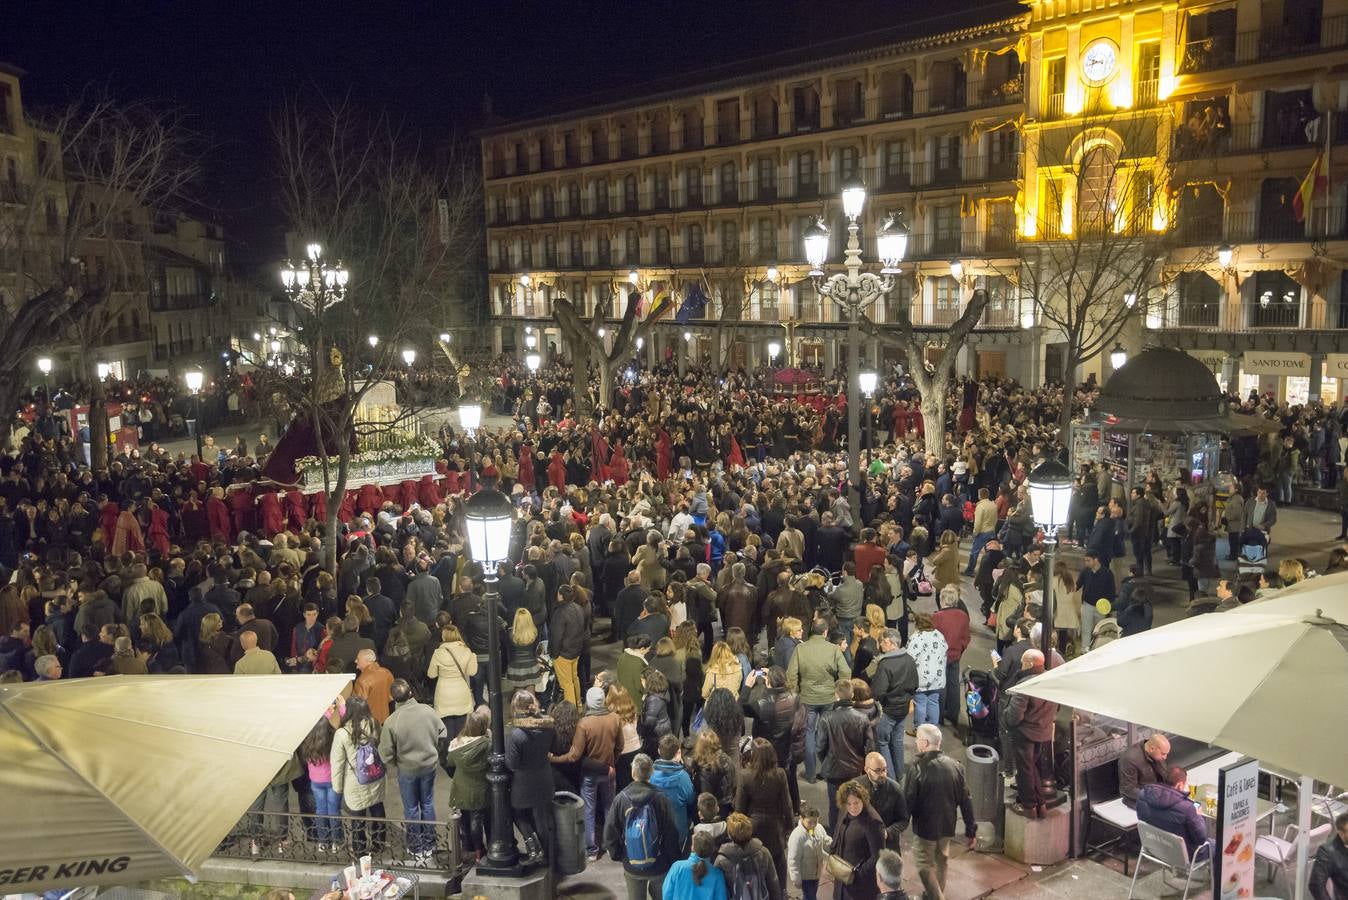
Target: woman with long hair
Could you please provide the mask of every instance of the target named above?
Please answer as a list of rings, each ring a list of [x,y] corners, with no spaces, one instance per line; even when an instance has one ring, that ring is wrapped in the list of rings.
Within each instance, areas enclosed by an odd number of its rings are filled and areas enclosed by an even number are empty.
[[[607,688],[605,696],[605,706],[611,712],[617,715],[622,724],[622,749],[615,763],[616,791],[624,789],[631,780],[631,761],[641,749],[641,741],[638,725],[638,713],[631,695],[627,689],[615,682]]]
[[[527,689],[533,690],[539,677],[538,644],[538,631],[530,613],[524,606],[516,610],[510,632],[511,645],[506,675],[506,679],[512,690]]]
[[[691,722],[697,710],[702,708],[705,698],[703,694],[698,690],[698,686],[703,684],[704,674],[701,639],[696,624],[692,621],[686,621],[674,629],[672,636],[675,658],[684,668],[684,685],[681,695],[681,734],[689,735]]]
[[[477,673],[478,665],[476,654],[466,645],[457,627],[451,624],[445,626],[441,631],[442,642],[432,655],[427,670],[427,677],[435,680],[434,706],[437,714],[443,719],[450,739],[454,737],[473,708],[471,678]]]
[[[747,636],[742,628],[732,627],[725,631],[725,642],[736,656],[741,668],[741,684],[752,669],[752,651]]]
[[[670,702],[668,681],[659,670],[652,667],[643,672],[643,704],[638,726],[642,750],[654,759],[658,757],[658,744],[663,736],[674,732],[672,703]]]
[[[486,852],[486,827],[489,804],[487,776],[490,741],[489,735],[490,715],[486,709],[480,708],[468,714],[461,730],[449,743],[445,761],[445,769],[452,778],[449,804],[462,812],[459,826],[463,846],[479,858]]]
[[[374,639],[374,624],[372,615],[364,601],[357,596],[351,595],[346,599],[345,610],[347,619],[355,618],[359,624],[358,631],[360,637]]]
[[[650,666],[665,676],[668,687],[671,720],[675,734],[682,734],[681,727],[683,719],[683,689],[686,676],[686,668],[684,662],[678,659],[674,642],[670,637],[662,637],[655,644],[649,662]]]
[[[719,641],[714,644],[706,666],[702,684],[701,696],[705,701],[716,688],[724,688],[737,694],[743,682],[745,675],[743,666],[735,652],[726,641]]]
[[[853,866],[853,877],[849,885],[836,883],[834,898],[838,900],[874,900],[879,893],[875,873],[875,868],[879,853],[884,847],[884,825],[870,804],[870,790],[859,780],[851,780],[839,787],[835,796],[839,818],[833,837],[832,852]]]
[[[181,661],[177,647],[174,643],[172,632],[156,613],[149,613],[141,616],[139,620],[140,640],[138,647],[148,653],[147,668],[151,674],[163,674],[180,665]]]
[[[338,853],[343,842],[343,831],[340,818],[341,799],[332,786],[331,750],[335,731],[325,715],[319,719],[302,742],[299,749],[300,760],[305,764],[315,804],[312,825],[308,832],[316,843],[318,853]]]
[[[554,702],[547,712],[554,722],[554,739],[551,753],[558,756],[566,755],[571,747],[582,716],[582,711],[573,703],[562,698]],[[581,795],[583,768],[582,763],[578,760],[570,763],[552,762],[555,790]]]
[[[1066,659],[1078,655],[1080,645],[1080,634],[1082,626],[1081,609],[1081,590],[1071,569],[1065,565],[1055,567],[1054,576],[1053,601],[1054,625],[1058,650]]]
[[[512,774],[511,785],[511,803],[515,824],[525,839],[524,864],[531,865],[542,862],[550,856],[552,828],[553,775],[547,759],[554,743],[554,724],[552,718],[541,714],[536,696],[530,691],[516,691],[511,700],[512,724],[506,737],[505,761]]]
[[[695,794],[709,793],[717,798],[720,815],[724,817],[732,811],[737,783],[737,767],[723,750],[720,739],[714,730],[705,727],[696,737],[692,753],[685,756],[685,765],[693,782]]]
[[[364,746],[379,746],[379,724],[371,714],[368,703],[361,697],[353,696],[346,699],[341,725],[334,734],[330,754],[332,788],[341,798],[344,815],[354,820],[351,825],[351,854],[356,857],[381,849],[384,838],[384,825],[364,820],[385,818],[384,777],[370,778],[366,775],[358,775],[358,759]],[[368,780],[361,782],[361,776]]]
[[[778,756],[770,741],[761,737],[755,739],[745,759],[745,765],[739,775],[734,807],[736,811],[749,816],[753,824],[753,831],[772,856],[777,872],[779,884],[786,885],[786,842],[795,822],[785,773],[779,765]]]
[[[918,688],[914,698],[914,726],[930,723],[939,726],[941,719],[940,698],[945,686],[948,645],[944,637],[935,627],[930,614],[923,612],[914,614],[915,633],[905,648],[915,661],[918,672]]]
[[[744,715],[738,699],[738,693],[723,687],[715,689],[708,698],[703,710],[704,728],[716,732],[722,747],[730,758],[737,766],[740,758],[739,745],[744,733]]]
[[[223,632],[223,621],[219,613],[211,612],[202,617],[199,628],[199,635],[194,674],[231,674],[232,670],[227,661],[232,640],[229,635]]]
[[[714,864],[718,848],[716,840],[707,832],[699,831],[693,834],[689,858],[675,862],[664,879],[664,895],[667,900],[723,900],[727,896],[725,875]]]

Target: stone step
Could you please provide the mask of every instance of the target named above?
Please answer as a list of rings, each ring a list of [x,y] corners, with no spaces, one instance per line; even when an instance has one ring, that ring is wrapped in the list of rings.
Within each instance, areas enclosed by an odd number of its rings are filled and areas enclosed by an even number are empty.
[[[1043,818],[1030,819],[1016,813],[1008,807],[1006,817],[1004,852],[1010,858],[1027,865],[1054,865],[1062,862],[1068,857],[1070,824],[1070,805],[1063,805],[1048,808]]]

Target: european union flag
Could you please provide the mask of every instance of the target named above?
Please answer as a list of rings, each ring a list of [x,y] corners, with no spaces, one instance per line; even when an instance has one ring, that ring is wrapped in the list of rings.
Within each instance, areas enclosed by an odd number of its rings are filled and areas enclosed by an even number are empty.
[[[701,318],[704,314],[707,304],[707,298],[701,287],[700,283],[694,282],[687,286],[684,299],[675,317],[675,321],[681,324],[685,324],[692,319]]]

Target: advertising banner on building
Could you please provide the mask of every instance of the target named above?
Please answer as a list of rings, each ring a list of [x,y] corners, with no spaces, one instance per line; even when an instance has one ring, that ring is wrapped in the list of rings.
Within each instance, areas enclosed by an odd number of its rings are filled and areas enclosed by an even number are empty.
[[[1276,375],[1302,377],[1309,377],[1311,372],[1309,353],[1248,351],[1241,357],[1241,369],[1245,374],[1264,375]]]
[[[1328,354],[1325,358],[1325,377],[1336,379],[1348,379],[1348,354]]]
[[[1224,767],[1219,771],[1216,846],[1214,866],[1214,880],[1220,900],[1253,897],[1259,764],[1257,760],[1247,760]]]

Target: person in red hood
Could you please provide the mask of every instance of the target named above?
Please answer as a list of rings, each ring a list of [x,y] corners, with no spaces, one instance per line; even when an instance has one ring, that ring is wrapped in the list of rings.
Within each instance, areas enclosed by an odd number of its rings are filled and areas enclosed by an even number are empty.
[[[548,480],[550,485],[561,490],[565,490],[566,472],[565,460],[562,454],[558,450],[554,450],[551,456],[548,468]]]
[[[261,495],[259,502],[263,533],[268,540],[285,529],[285,520],[278,493],[268,492]]]
[[[224,492],[222,488],[217,487],[212,489],[206,504],[207,519],[211,539],[232,542],[231,523],[229,510],[224,500]]]
[[[535,477],[532,445],[526,442],[520,446],[518,461],[518,482],[529,492],[533,492],[535,488]]]
[[[657,478],[662,481],[669,477],[672,463],[672,441],[666,429],[660,428],[657,433],[656,442],[656,464]]]
[[[151,517],[148,537],[150,543],[161,555],[166,556],[170,553],[169,520],[169,513],[152,500],[149,504]]]
[[[621,443],[616,443],[609,464],[609,474],[615,485],[621,486],[627,482],[629,477],[629,466],[622,449]]]

